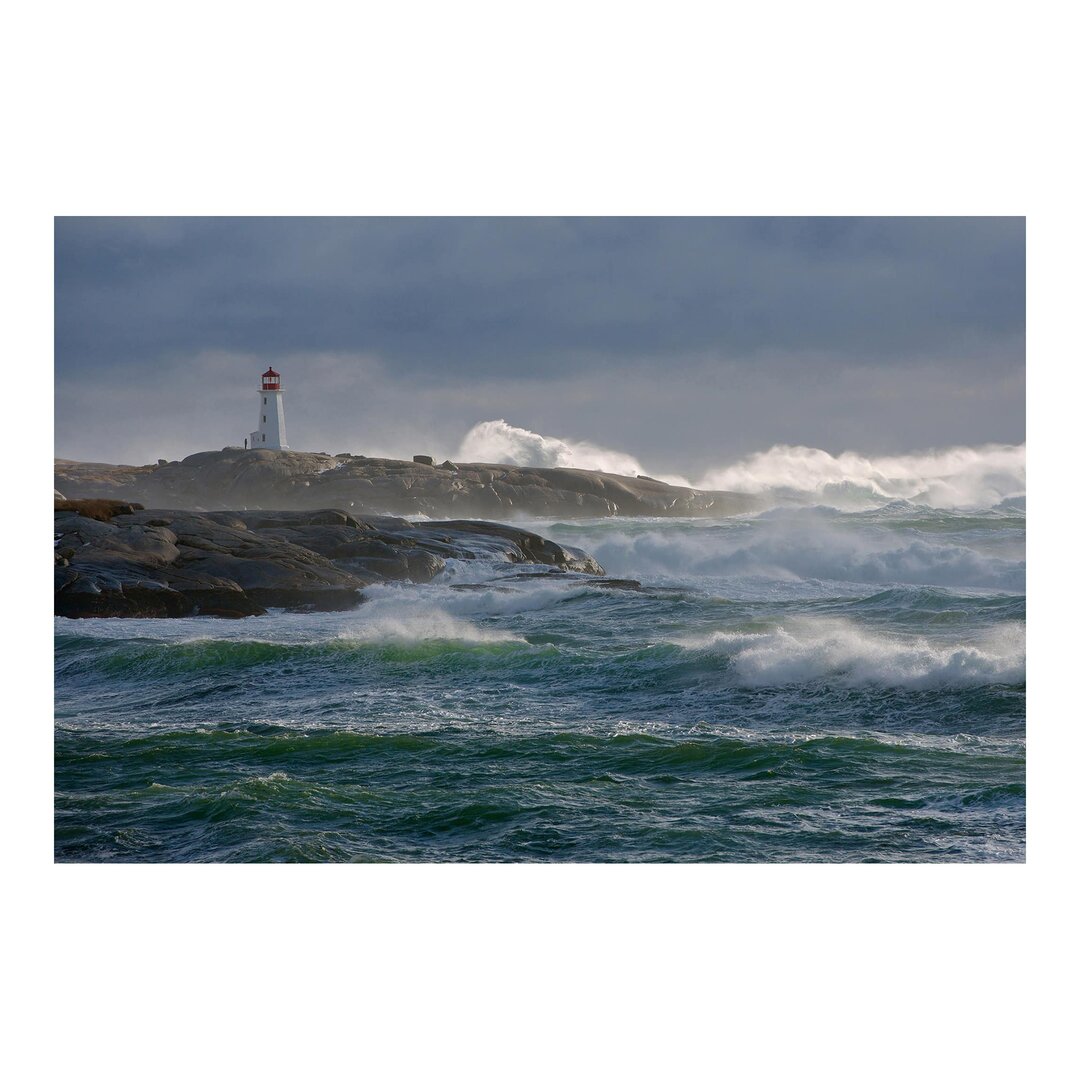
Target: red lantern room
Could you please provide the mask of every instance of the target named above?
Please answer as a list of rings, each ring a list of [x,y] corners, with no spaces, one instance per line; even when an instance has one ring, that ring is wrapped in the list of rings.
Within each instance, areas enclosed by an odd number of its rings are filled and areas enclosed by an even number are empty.
[[[259,426],[249,434],[249,441],[252,449],[269,450],[288,450],[285,433],[284,404],[284,392],[281,387],[281,375],[271,367],[262,374],[259,395]]]

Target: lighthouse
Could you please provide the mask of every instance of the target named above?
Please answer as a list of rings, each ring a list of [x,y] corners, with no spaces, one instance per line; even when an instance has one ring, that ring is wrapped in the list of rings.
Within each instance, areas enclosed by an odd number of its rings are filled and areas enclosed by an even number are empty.
[[[262,375],[259,393],[259,423],[257,429],[250,434],[250,445],[252,449],[288,449],[284,417],[283,394],[280,374],[271,367]]]

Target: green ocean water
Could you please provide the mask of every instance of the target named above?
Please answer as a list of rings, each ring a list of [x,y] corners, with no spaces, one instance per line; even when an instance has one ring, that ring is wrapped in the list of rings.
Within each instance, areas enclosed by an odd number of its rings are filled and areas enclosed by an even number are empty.
[[[596,588],[576,581],[518,576],[523,568],[484,560],[457,563],[433,585],[378,587],[351,613],[270,615],[250,620],[56,620],[55,859],[73,861],[1018,861],[1025,852],[1024,511],[1019,503],[963,514],[898,502],[864,511],[792,510],[718,522],[637,520],[537,523],[536,530],[596,555],[611,574],[640,579],[641,591]]]

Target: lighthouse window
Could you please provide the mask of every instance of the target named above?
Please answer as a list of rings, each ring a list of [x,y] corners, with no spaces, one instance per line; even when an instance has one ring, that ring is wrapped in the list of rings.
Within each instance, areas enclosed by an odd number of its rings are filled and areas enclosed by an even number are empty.
[[[262,421],[265,425],[266,421],[266,417],[267,416],[263,415],[262,420]]]
[[[262,441],[265,442],[266,440],[266,436],[264,433],[262,436]]]
[[[268,398],[264,397],[264,405],[268,404],[267,403],[267,399]]]

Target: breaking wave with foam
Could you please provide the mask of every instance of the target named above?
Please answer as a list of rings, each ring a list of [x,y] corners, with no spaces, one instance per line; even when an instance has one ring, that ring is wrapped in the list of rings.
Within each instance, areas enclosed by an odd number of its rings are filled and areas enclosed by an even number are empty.
[[[758,494],[779,502],[812,503],[850,510],[900,499],[936,508],[977,509],[1023,499],[1026,493],[1026,445],[988,444],[976,447],[959,446],[894,455],[866,455],[851,450],[836,454],[806,446],[779,445],[744,457],[731,464],[711,467],[692,482],[682,476],[648,471],[648,475],[675,485]],[[590,441],[543,435],[498,419],[480,422],[467,433],[458,450],[459,460],[523,466],[589,469],[630,476],[647,474],[636,455],[600,446]]]
[[[1026,445],[989,444],[979,447],[957,447],[892,456],[873,457],[848,451],[834,456],[821,449],[781,445],[750,456],[729,467],[711,470],[699,481],[701,487],[794,498],[809,496],[818,503],[844,509],[870,501],[903,500],[936,508],[985,509],[1026,494]]]
[[[519,635],[494,627],[481,627],[462,614],[448,609],[449,605],[417,591],[382,587],[373,589],[371,600],[343,619],[338,635],[339,640],[355,642],[383,644],[408,644],[416,642],[452,642],[470,645],[499,644],[512,642],[523,643],[525,639]],[[467,610],[469,605],[459,605]]]
[[[645,472],[638,460],[630,454],[602,447],[588,441],[547,436],[509,424],[503,419],[478,422],[462,440],[457,455],[459,460],[528,467],[567,468],[594,470],[634,477]],[[655,476],[672,484],[686,485],[686,480],[678,476]]]
[[[1003,534],[991,528],[950,531],[924,528],[927,522],[911,509],[907,515],[858,517],[821,511],[801,510],[769,512],[751,520],[679,526],[643,522],[636,528],[606,528],[603,523],[582,527],[560,526],[553,530],[561,539],[587,548],[611,574],[691,584],[713,581],[730,590],[737,581],[787,582],[805,587],[812,582],[837,582],[852,585],[914,585],[1021,592],[1025,589],[1026,569],[1020,526]]]
[[[729,658],[741,682],[752,687],[809,683],[827,678],[833,685],[932,688],[1022,684],[1026,678],[1024,624],[1012,622],[999,625],[975,643],[942,642],[920,637],[910,638],[869,629],[848,620],[804,617],[792,619],[767,631],[754,633],[721,631],[677,642],[687,648],[707,650]]]

